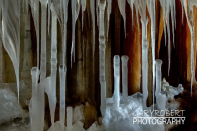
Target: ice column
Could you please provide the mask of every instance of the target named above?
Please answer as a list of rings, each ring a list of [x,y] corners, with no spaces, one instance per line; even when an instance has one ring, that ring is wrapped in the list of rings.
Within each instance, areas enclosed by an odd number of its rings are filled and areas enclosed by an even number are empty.
[[[71,107],[67,107],[67,126],[68,130],[71,130],[72,129],[73,115],[73,108]]]
[[[59,110],[60,114],[60,123],[62,128],[64,128],[65,114],[65,81],[66,73],[67,69],[66,69],[65,65],[60,65],[59,67],[59,71],[60,85],[60,112]]]
[[[40,71],[40,85],[41,85],[39,89],[37,90],[39,91],[40,105],[41,111],[40,109],[41,114],[40,116],[41,122],[44,128],[44,109],[45,105],[44,102],[45,104],[44,91],[44,81],[46,77],[46,31],[47,33],[46,24],[46,20],[47,4],[47,0],[40,0],[41,4],[41,37],[42,35],[41,40],[41,54]]]
[[[129,57],[124,55],[124,56],[121,57],[122,63],[122,90],[123,96],[124,98],[128,97],[128,63]]]
[[[99,15],[100,19],[99,30],[99,79],[101,86],[101,111],[103,116],[104,116],[104,112],[102,112],[102,109],[104,109],[106,105],[106,88],[105,71],[105,47],[106,49],[105,40],[104,23],[104,15],[106,4],[106,0],[100,0],[99,9],[100,13]]]
[[[156,90],[155,94],[156,98],[156,103],[158,104],[159,103],[158,98],[160,96],[161,88],[161,78],[162,78],[161,74],[162,76],[161,71],[162,60],[158,59],[157,58],[155,65],[156,63]]]
[[[120,57],[117,55],[115,55],[114,58],[114,104],[115,108],[118,108],[119,106],[120,96],[119,91],[120,93]]]
[[[31,114],[32,112],[31,117],[32,117],[31,120],[32,118],[31,123],[31,131],[43,131],[41,130],[40,129],[40,125],[42,124],[38,122],[40,122],[39,115],[40,113],[38,99],[37,86],[36,88],[38,80],[37,74],[39,74],[39,69],[37,67],[33,67],[31,71],[32,81],[32,99],[31,97],[32,103],[32,110]]]

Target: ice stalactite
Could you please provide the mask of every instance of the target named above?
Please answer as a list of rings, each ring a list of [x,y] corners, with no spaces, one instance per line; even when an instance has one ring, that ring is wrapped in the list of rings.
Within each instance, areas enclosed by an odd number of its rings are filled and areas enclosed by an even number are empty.
[[[126,5],[126,0],[118,0],[118,3],[119,9],[124,21],[124,26],[125,38],[126,36],[126,11],[125,13]]]
[[[193,4],[188,2],[191,2],[189,1],[184,0],[183,2],[182,0],[182,3],[184,6],[185,13],[188,25],[190,30],[191,38],[191,54],[190,59],[191,65],[190,63],[191,69],[190,68],[191,72],[191,98],[192,96],[192,91],[194,72],[194,48],[195,44],[194,43],[195,41],[194,30],[195,32],[194,27],[194,17],[193,8]]]
[[[94,0],[91,0],[90,3],[90,8],[92,16],[92,20],[93,30],[93,55],[94,57],[95,47],[95,4]]]
[[[152,52],[152,62],[153,78],[153,85],[152,89],[153,93],[153,107],[154,109],[154,104],[155,100],[154,102],[155,96],[154,94],[155,90],[155,33],[156,23],[155,18],[156,20],[155,16],[156,18],[155,13],[155,7],[156,9],[155,4],[155,0],[148,0],[150,1],[146,1],[148,2],[147,5],[151,20],[151,36]]]
[[[100,19],[99,16],[99,8],[100,0],[96,0],[96,9],[97,21],[97,25],[99,28],[99,22],[100,24],[99,19]]]
[[[138,11],[139,7],[138,8],[139,4],[138,0],[134,0],[135,10],[136,8],[136,14],[138,27],[139,29],[139,17],[138,13],[139,9]]]
[[[120,57],[117,55],[115,55],[114,58],[114,104],[115,108],[118,108],[120,103],[120,93],[119,95],[120,91]]]
[[[37,73],[38,75],[39,73],[39,69],[37,67],[33,67],[31,71],[32,81],[32,95],[30,107],[31,124],[31,131],[41,131],[40,128],[40,124],[39,121],[40,123],[39,115],[40,113],[39,108],[40,110],[39,106],[38,95],[37,86],[36,88],[38,81]]]
[[[124,98],[128,97],[128,63],[129,57],[125,55],[121,57],[122,63],[122,93]]]
[[[171,0],[170,3],[171,19],[172,27],[173,41],[173,45],[175,49],[174,37],[176,36],[174,36],[175,24],[175,19],[176,21],[175,16],[175,11],[174,13],[175,9],[174,11],[175,5],[175,0]],[[169,19],[169,18],[168,17],[168,19]]]
[[[30,0],[31,11],[33,18],[36,32],[37,42],[37,66],[39,69],[40,65],[40,57],[39,53],[40,55],[39,50],[40,50],[39,47],[40,45],[39,42],[40,44],[39,39],[40,39],[39,34],[40,36],[39,29],[39,0]],[[38,74],[37,75],[38,77]]]
[[[65,102],[66,104],[65,100],[66,96],[65,98],[65,84],[66,72],[67,70],[65,65],[60,65],[59,67],[59,71],[60,85],[60,108],[59,113],[60,111],[60,117],[59,115],[60,119],[60,123],[63,130],[64,127],[65,119]]]
[[[104,112],[106,105],[106,88],[105,71],[105,47],[106,49],[105,40],[105,36],[104,21],[104,17],[106,4],[106,0],[100,0],[99,7],[99,15],[100,19],[99,28],[99,79],[101,87],[101,108],[100,106],[102,115],[103,117],[105,113]]]
[[[107,8],[107,41],[108,39],[108,34],[109,28],[110,16],[112,8],[112,0],[107,0],[108,3]]]
[[[72,9],[72,41],[71,56],[71,68],[72,66],[72,56],[75,63],[75,31],[76,21],[78,17],[80,9],[80,6],[81,4],[79,0],[72,0],[72,4],[71,2],[72,6],[71,5]]]
[[[50,34],[50,18],[51,12],[50,14],[51,4],[51,0],[48,0],[48,34]]]
[[[139,11],[141,16],[142,30],[142,81],[143,97],[143,108],[146,109],[146,107],[147,109],[146,102],[148,95],[148,79],[147,81],[148,77],[148,57],[147,59],[148,54],[147,39],[147,30],[148,18],[146,16],[146,4],[143,0],[139,0]]]
[[[132,13],[132,29],[134,24],[134,19],[133,15],[135,15],[133,13],[134,7],[133,7],[135,0],[127,0],[130,5],[130,6]]]
[[[81,0],[82,12],[82,30],[83,32],[84,20],[83,22],[84,16],[84,11],[86,10],[86,6],[87,2],[86,0]]]
[[[18,99],[18,103],[19,101],[19,72],[20,48],[20,0],[5,0],[7,1],[3,1],[3,16],[2,27],[2,31],[3,43],[4,47],[8,54],[11,59],[12,63],[13,63],[16,76],[17,85]]]
[[[28,0],[23,0],[22,6],[23,10],[23,12],[26,12],[27,14],[28,10]]]

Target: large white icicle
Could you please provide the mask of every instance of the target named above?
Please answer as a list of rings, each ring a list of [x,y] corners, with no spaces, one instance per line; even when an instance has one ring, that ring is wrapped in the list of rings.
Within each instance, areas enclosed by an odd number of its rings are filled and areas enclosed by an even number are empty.
[[[3,18],[2,29],[3,43],[4,47],[8,54],[11,59],[12,62],[14,66],[16,77],[17,82],[18,100],[19,103],[19,69],[20,51],[20,0],[6,0],[2,2],[4,3],[3,7]]]
[[[128,63],[129,57],[125,55],[121,57],[122,63],[122,93],[124,98],[128,97]]]
[[[147,55],[148,57],[147,39],[147,30],[148,18],[146,16],[146,2],[145,4],[144,0],[139,0],[139,11],[141,16],[142,30],[142,81],[143,97],[143,108],[146,109],[147,105],[146,107],[146,102],[148,95],[148,69],[147,71],[148,64],[148,60]]]
[[[124,26],[125,36],[126,38],[126,11],[125,13],[126,5],[126,0],[118,0],[118,3],[119,9],[124,21]]]
[[[105,71],[105,47],[106,49],[105,40],[104,19],[105,10],[106,4],[106,0],[100,0],[99,7],[99,12],[100,10],[99,15],[100,19],[99,28],[99,79],[101,87],[101,108],[100,106],[102,115],[103,117],[105,113],[104,112],[106,105],[106,88]]]
[[[83,22],[84,17],[84,13],[83,13],[86,9],[86,7],[87,1],[85,0],[81,0],[82,11],[82,30],[83,32],[84,20]]]
[[[110,16],[112,8],[112,0],[107,0],[108,3],[107,8],[107,41],[108,39],[108,34],[109,28]]]
[[[120,103],[120,93],[119,95],[120,91],[120,57],[117,55],[115,55],[114,58],[114,104],[115,108],[118,108]]]
[[[91,0],[90,3],[90,8],[92,16],[92,20],[93,30],[93,55],[94,57],[95,47],[95,4],[94,0]]]
[[[60,111],[60,117],[59,115],[60,119],[60,123],[63,130],[64,127],[65,117],[65,82],[66,72],[67,70],[65,65],[60,65],[59,67],[59,71],[60,85],[60,108],[59,113]]]
[[[31,71],[32,81],[32,92],[31,105],[32,103],[31,108],[31,115],[30,113],[31,119],[31,131],[41,131],[40,129],[40,125],[41,125],[39,117],[40,113],[40,112],[39,108],[40,110],[39,102],[37,87],[36,88],[38,81],[37,73],[38,75],[39,73],[39,69],[37,67],[33,67]]]

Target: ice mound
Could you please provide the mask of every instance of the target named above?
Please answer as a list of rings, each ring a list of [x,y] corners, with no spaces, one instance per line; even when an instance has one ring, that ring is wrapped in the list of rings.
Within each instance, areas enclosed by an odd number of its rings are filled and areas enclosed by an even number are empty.
[[[27,117],[28,115],[22,108],[20,104],[18,106],[18,103],[16,95],[8,88],[1,88],[0,91],[0,124],[13,120],[14,118],[21,117]]]
[[[161,124],[161,125],[154,124],[156,125],[150,124],[144,124],[146,125],[141,124],[133,123],[133,118],[136,117],[136,114],[142,114],[137,116],[140,117],[151,117],[147,114],[143,114],[139,113],[143,110],[142,100],[143,102],[143,95],[139,92],[131,96],[125,97],[121,97],[120,101],[120,105],[118,108],[114,108],[113,99],[113,97],[108,99],[107,102],[106,107],[105,114],[102,120],[102,122],[104,126],[107,131],[121,131],[119,130],[126,131],[139,131],[143,130],[150,131],[154,129],[159,130],[163,130],[165,129],[165,125]],[[147,109],[147,110],[151,110],[152,107],[148,108]],[[157,105],[155,105],[155,108],[157,108]]]
[[[83,112],[84,108],[84,105],[81,104],[81,105],[75,107],[74,109],[73,116],[74,114],[73,119],[73,121],[74,123],[78,121],[82,121],[85,120]]]

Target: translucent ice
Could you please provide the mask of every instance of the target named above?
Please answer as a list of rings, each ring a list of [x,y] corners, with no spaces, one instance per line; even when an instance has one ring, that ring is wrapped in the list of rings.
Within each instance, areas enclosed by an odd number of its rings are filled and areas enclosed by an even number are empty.
[[[5,0],[7,1],[3,1],[3,14],[2,29],[3,43],[4,47],[8,54],[11,59],[14,66],[16,77],[17,82],[18,100],[19,103],[19,72],[20,48],[20,0]]]
[[[123,97],[127,97],[128,95],[128,60],[129,60],[128,56],[123,56],[121,57],[122,63],[122,89]]]
[[[117,55],[115,55],[114,58],[114,104],[115,108],[118,108],[119,107],[120,95],[119,97],[120,87],[120,57]]]

